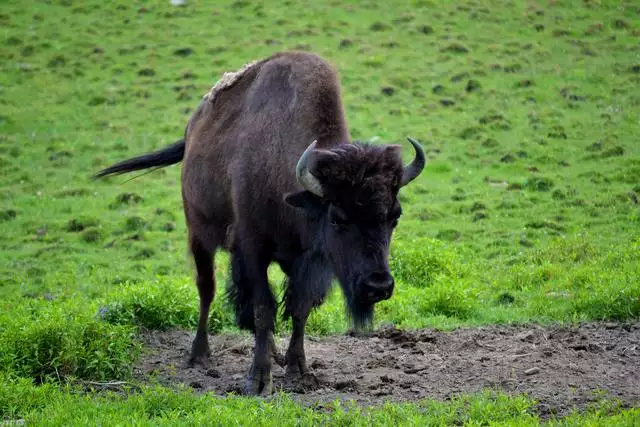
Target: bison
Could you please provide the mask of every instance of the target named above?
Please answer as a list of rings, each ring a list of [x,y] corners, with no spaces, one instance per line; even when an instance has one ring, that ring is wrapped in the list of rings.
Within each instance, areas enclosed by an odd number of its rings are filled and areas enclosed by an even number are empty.
[[[408,138],[415,151],[414,160],[405,167],[402,162],[400,145],[374,145],[351,140],[345,118],[337,74],[327,62],[315,54],[303,52],[282,52],[247,65],[235,73],[226,73],[203,99],[188,121],[183,138],[165,149],[123,161],[99,172],[98,177],[184,162],[181,177],[183,205],[188,231],[188,243],[195,263],[200,303],[199,321],[189,358],[190,363],[207,364],[210,354],[207,332],[209,310],[216,291],[214,275],[214,254],[218,248],[231,253],[231,279],[228,293],[234,303],[237,326],[253,332],[255,340],[254,356],[247,380],[247,393],[266,394],[272,391],[271,371],[272,359],[286,367],[286,381],[300,385],[315,380],[306,365],[303,341],[305,326],[311,310],[321,304],[336,276],[343,291],[349,316],[357,329],[371,328],[374,303],[390,298],[394,289],[394,280],[390,272],[388,258],[391,238],[402,212],[397,192],[421,173],[425,165],[425,152],[416,140]],[[292,321],[292,333],[286,356],[277,353],[273,336],[277,302],[269,285],[267,270],[271,262],[277,262],[287,277],[283,316]]]

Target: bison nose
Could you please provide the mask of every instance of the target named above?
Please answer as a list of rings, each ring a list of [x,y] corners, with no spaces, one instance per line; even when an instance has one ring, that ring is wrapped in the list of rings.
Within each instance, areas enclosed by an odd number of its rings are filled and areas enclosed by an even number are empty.
[[[363,283],[363,293],[369,302],[374,303],[390,298],[393,292],[394,284],[394,279],[388,272],[372,273]]]

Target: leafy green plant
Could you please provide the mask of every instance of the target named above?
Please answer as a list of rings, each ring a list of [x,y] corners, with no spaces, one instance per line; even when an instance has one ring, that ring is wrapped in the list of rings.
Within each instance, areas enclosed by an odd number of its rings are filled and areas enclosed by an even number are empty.
[[[151,329],[166,329],[172,327],[194,328],[197,324],[198,318],[198,298],[195,286],[191,283],[161,280],[146,283],[124,284],[106,297],[106,304],[100,308],[100,316],[109,323],[135,325]],[[223,295],[219,295],[211,307],[209,325],[211,332],[218,332],[233,325],[233,318],[230,310],[227,306]]]
[[[83,305],[70,301],[52,303],[40,300],[13,306],[11,310],[0,316],[0,372],[29,378],[41,382],[52,379],[57,381],[72,377],[87,379],[109,379],[127,377],[131,372],[139,347],[134,341],[134,331],[130,326],[109,325],[92,316]],[[12,305],[5,302],[4,309]]]
[[[441,277],[459,278],[462,274],[462,267],[461,262],[455,251],[438,240],[423,238],[419,239],[405,239],[394,241],[390,257],[390,267],[395,277],[415,287],[428,287]]]

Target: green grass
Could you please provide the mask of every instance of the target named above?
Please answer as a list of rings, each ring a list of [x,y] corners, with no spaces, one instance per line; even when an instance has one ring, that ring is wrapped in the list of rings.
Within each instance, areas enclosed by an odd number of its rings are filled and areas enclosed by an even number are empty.
[[[254,398],[216,397],[209,395],[198,395],[187,389],[171,390],[159,387],[145,387],[129,394],[105,392],[88,396],[71,387],[58,388],[48,384],[37,388],[23,380],[6,380],[0,386],[0,415],[8,419],[21,419],[37,425],[83,425],[90,424],[119,425],[125,420],[128,425],[247,425],[255,426],[272,425],[276,419],[280,425],[390,425],[474,425],[539,426],[542,420],[534,413],[535,402],[525,396],[511,397],[503,394],[487,392],[481,394],[454,397],[447,403],[426,400],[413,404],[396,404],[388,403],[376,408],[364,409],[352,404],[336,402],[321,406],[296,404],[288,395],[279,394],[267,400]],[[548,426],[633,426],[640,414],[640,409],[622,411],[616,401],[602,401],[582,414],[574,413],[560,420],[549,420]]]
[[[0,375],[9,374],[32,378],[38,382],[54,379],[86,378],[103,380],[131,375],[132,365],[139,353],[139,345],[134,341],[135,331],[130,325],[111,325],[102,321],[90,309],[75,298],[53,304],[45,300],[21,300],[17,298],[6,298],[0,305]]]
[[[640,145],[638,139],[640,65],[638,8],[632,1],[473,2],[416,1],[362,2],[193,2],[176,8],[168,2],[28,2],[4,1],[0,21],[0,375],[56,382],[128,378],[137,352],[135,328],[195,327],[198,305],[181,206],[178,166],[127,182],[121,177],[92,182],[90,175],[113,162],[166,145],[179,138],[197,101],[223,73],[282,49],[311,49],[333,62],[340,72],[348,121],[354,138],[394,144],[411,135],[425,143],[430,163],[419,179],[401,191],[404,213],[392,246],[391,266],[398,282],[396,295],[376,308],[376,323],[409,328],[432,326],[444,329],[493,323],[619,321],[640,318]],[[230,398],[221,400],[156,389],[126,399],[79,395],[63,387],[34,388],[21,379],[3,386],[3,415],[61,424],[94,417],[110,424],[134,416],[142,424],[208,418],[218,411],[231,419],[242,413],[312,421],[348,424],[401,419],[440,422],[538,424],[536,417],[513,410],[532,407],[526,400],[499,398],[509,418],[495,419],[487,397],[431,405],[429,415],[420,406],[396,405],[371,412],[333,410],[327,413],[303,409],[285,398],[268,403]],[[348,328],[338,288],[309,320],[308,333],[316,335],[339,333]],[[213,306],[211,331],[233,330],[233,315],[227,303],[219,297]],[[607,418],[607,413],[577,415],[566,423],[622,424],[638,411]],[[229,258],[223,254],[215,260],[220,291],[226,286]],[[149,413],[143,400],[154,396],[171,410]],[[283,275],[275,266],[269,273],[278,292]],[[278,323],[279,332],[287,333],[289,324]],[[27,398],[7,401],[10,393]]]

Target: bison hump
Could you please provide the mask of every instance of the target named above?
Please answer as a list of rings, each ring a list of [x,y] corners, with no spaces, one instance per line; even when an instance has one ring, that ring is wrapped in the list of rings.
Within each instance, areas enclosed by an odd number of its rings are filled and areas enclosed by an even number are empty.
[[[233,86],[247,71],[261,61],[253,61],[244,65],[238,70],[234,72],[225,72],[222,77],[216,83],[203,97],[203,99],[209,102],[213,102],[215,98],[218,93]]]

